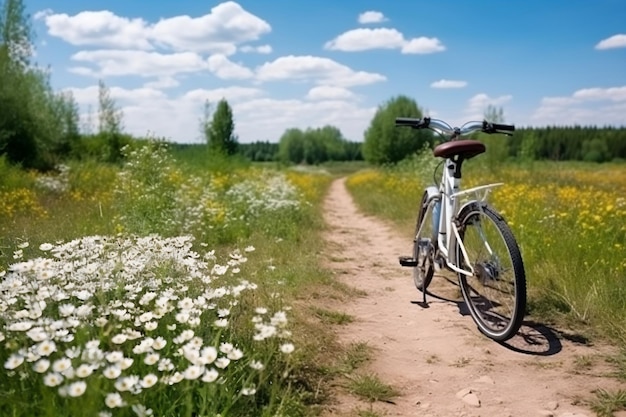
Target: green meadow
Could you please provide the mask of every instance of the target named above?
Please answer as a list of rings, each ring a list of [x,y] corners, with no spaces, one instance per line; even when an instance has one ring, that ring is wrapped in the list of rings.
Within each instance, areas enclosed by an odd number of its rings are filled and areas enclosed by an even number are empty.
[[[363,346],[339,347],[331,328],[350,319],[312,305],[316,298],[348,299],[355,292],[337,283],[320,264],[322,222],[321,203],[332,180],[343,175],[361,210],[391,221],[409,240],[423,187],[433,181],[434,162],[428,157],[417,157],[388,168],[368,168],[362,164],[333,164],[320,169],[290,169],[271,164],[258,165],[236,160],[218,160],[172,151],[162,142],[148,142],[124,149],[124,162],[119,165],[85,161],[67,163],[52,174],[31,173],[0,161],[0,362],[3,366],[0,382],[0,416],[302,416],[317,415],[332,396],[328,382],[368,360]],[[619,164],[550,163],[483,165],[478,160],[467,163],[465,186],[504,181],[488,198],[508,219],[520,243],[528,275],[529,319],[594,340],[623,346],[626,341],[626,199],[626,170]],[[615,361],[618,377],[626,378],[624,358]]]

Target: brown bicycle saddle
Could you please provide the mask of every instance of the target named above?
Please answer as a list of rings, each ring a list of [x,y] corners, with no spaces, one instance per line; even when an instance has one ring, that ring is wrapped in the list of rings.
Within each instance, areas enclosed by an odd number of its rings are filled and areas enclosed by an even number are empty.
[[[436,157],[448,158],[456,155],[460,155],[465,159],[469,159],[486,151],[486,146],[481,142],[476,140],[464,139],[465,140],[460,140],[445,142],[435,147],[433,152]]]

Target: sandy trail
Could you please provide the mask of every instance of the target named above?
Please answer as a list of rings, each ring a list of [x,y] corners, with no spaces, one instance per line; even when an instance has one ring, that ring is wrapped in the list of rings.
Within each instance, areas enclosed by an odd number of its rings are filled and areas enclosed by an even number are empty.
[[[398,256],[410,254],[412,225],[407,225],[408,231],[403,237],[380,220],[363,215],[358,211],[345,187],[343,178],[333,182],[325,202],[325,219],[330,228],[326,234],[328,266],[342,282],[364,291],[368,295],[329,307],[353,316],[355,320],[350,324],[336,327],[341,343],[366,342],[375,349],[375,360],[358,372],[373,372],[403,393],[392,404],[380,402],[373,404],[373,410],[381,415],[396,416],[520,416],[589,417],[594,416],[587,403],[596,388],[613,389],[620,386],[617,380],[603,376],[607,371],[602,349],[587,345],[564,333],[535,323],[526,322],[520,333],[505,345],[497,344],[479,333],[465,309],[454,280],[447,280],[442,276],[435,276],[430,288],[427,307],[422,304],[422,295],[413,285],[411,269],[399,266]],[[369,409],[369,405],[345,393],[339,393],[337,400],[326,416],[356,416],[355,409]]]

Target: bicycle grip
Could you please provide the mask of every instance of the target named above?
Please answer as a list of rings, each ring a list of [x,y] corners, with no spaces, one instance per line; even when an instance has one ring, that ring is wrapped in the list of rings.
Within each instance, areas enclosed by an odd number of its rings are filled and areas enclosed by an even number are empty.
[[[396,117],[395,122],[395,126],[405,126],[416,127],[420,125],[421,121],[422,120],[418,118],[400,117]]]
[[[491,123],[491,127],[492,126],[494,130],[501,131],[515,131],[515,126],[513,125],[499,124],[495,123]]]

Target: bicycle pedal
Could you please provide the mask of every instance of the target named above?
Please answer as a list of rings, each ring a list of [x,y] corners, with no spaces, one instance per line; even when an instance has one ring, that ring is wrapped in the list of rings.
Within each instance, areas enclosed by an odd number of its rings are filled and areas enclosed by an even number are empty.
[[[400,256],[399,259],[400,265],[404,267],[416,267],[417,265],[417,260],[414,258],[410,256]]]

